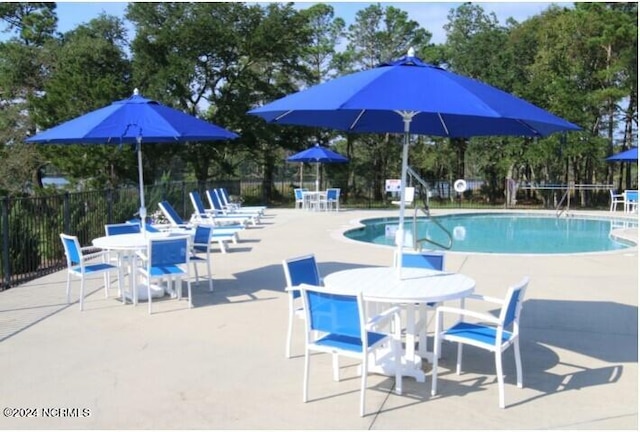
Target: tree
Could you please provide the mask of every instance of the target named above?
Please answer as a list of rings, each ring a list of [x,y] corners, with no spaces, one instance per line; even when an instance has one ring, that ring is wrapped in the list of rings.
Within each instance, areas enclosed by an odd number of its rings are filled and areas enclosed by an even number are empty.
[[[49,47],[51,62],[48,79],[44,82],[42,95],[32,100],[32,117],[41,129],[47,129],[83,114],[110,104],[114,101],[130,96],[130,63],[126,56],[126,32],[121,19],[103,15],[61,36],[57,43]],[[130,147],[102,146],[56,145],[39,147],[47,160],[65,173],[71,180],[88,179],[91,185],[102,187],[106,184],[114,186],[136,179],[136,160]]]
[[[347,37],[348,42],[345,58],[350,59],[349,68],[341,72],[351,72],[373,68],[384,62],[395,59],[407,54],[409,47],[420,48],[427,45],[431,37],[430,33],[420,27],[418,23],[409,19],[407,13],[391,6],[383,8],[380,4],[375,4],[357,12],[354,23],[350,25]],[[384,191],[384,181],[389,175],[400,176],[400,165],[394,166],[389,162],[393,160],[400,160],[400,153],[402,137],[385,134],[382,139],[376,135],[372,136],[360,135],[349,140],[352,145],[357,141],[361,148],[357,149],[348,147],[347,156],[353,162],[349,164],[354,173],[358,171],[358,164],[354,162],[354,156],[359,153],[363,155],[361,162],[369,174],[368,179],[374,186],[374,199],[380,200]]]

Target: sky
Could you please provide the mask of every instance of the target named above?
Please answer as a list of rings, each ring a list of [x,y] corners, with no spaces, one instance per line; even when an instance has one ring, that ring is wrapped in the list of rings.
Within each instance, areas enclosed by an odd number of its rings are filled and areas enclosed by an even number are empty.
[[[450,10],[455,8],[462,4],[461,2],[444,2],[414,1],[412,2],[381,2],[382,6],[392,5],[407,12],[410,18],[418,23],[433,34],[432,43],[444,43],[446,38],[443,27],[447,22],[447,16]],[[63,32],[68,31],[99,16],[103,12],[109,15],[113,15],[124,19],[125,9],[128,3],[124,2],[58,2],[57,13],[58,11],[59,24],[58,31]],[[548,8],[553,2],[476,2],[483,8],[486,13],[494,12],[500,23],[504,24],[510,16],[520,23],[532,16],[536,15]],[[343,18],[348,25],[352,23],[356,12],[376,2],[325,2],[334,6],[335,16]],[[295,6],[302,8],[308,7],[318,2],[295,2]],[[562,3],[556,2],[557,5],[570,7],[573,3]],[[129,34],[129,38],[133,38],[134,34]]]

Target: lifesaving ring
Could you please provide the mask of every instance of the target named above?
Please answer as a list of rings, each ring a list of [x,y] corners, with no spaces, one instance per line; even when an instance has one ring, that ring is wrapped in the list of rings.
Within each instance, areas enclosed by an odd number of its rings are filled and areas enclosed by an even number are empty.
[[[467,188],[467,184],[465,180],[463,179],[459,179],[455,181],[454,186],[454,190],[459,193],[461,193],[465,192]]]

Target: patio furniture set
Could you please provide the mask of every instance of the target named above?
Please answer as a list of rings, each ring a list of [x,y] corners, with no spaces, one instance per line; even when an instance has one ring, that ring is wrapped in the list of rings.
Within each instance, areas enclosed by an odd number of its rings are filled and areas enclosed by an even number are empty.
[[[359,414],[365,416],[365,393],[367,386],[367,375],[371,372],[395,377],[395,393],[402,395],[402,380],[405,375],[425,383],[422,360],[433,363],[431,393],[435,396],[437,391],[438,359],[441,355],[441,344],[445,341],[458,343],[456,373],[461,374],[462,345],[471,345],[495,354],[496,373],[499,387],[499,407],[505,407],[502,353],[513,345],[516,365],[517,386],[522,388],[522,369],[519,345],[519,320],[524,294],[529,281],[526,277],[508,289],[504,300],[475,294],[475,281],[464,275],[446,271],[444,256],[441,252],[427,251],[405,251],[395,256],[391,267],[367,267],[344,270],[321,277],[314,254],[283,259],[283,265],[289,301],[289,311],[285,353],[288,359],[291,355],[292,332],[296,317],[305,319],[305,354],[303,382],[303,401],[308,402],[311,352],[332,353],[334,380],[339,381],[339,356],[360,359],[361,388]],[[501,308],[497,316],[465,309],[465,299],[489,302]],[[427,333],[430,322],[426,317],[429,311],[436,317],[431,351],[427,347]],[[444,314],[458,318],[457,323],[444,328]],[[443,306],[443,301],[460,300],[460,307]]]
[[[340,211],[340,188],[329,188],[323,191],[309,191],[308,189],[300,188],[294,189],[295,203],[295,208],[314,211]]]
[[[227,242],[237,243],[239,233],[250,224],[258,224],[266,207],[245,208],[227,201],[224,205],[224,214],[220,214],[217,208],[204,209],[197,193],[192,191],[191,196],[195,210],[189,222],[185,222],[167,201],[160,202],[159,206],[170,224],[148,224],[136,219],[122,223],[105,225],[105,236],[92,239],[92,246],[81,247],[76,236],[60,234],[67,260],[67,303],[71,303],[71,277],[81,278],[79,298],[80,310],[84,309],[84,287],[86,278],[95,275],[104,275],[105,296],[109,297],[110,273],[117,274],[119,296],[125,305],[129,300],[134,306],[146,299],[150,315],[152,311],[152,299],[162,297],[167,294],[176,299],[182,299],[182,280],[186,280],[188,304],[191,308],[191,265],[198,284],[199,280],[197,262],[205,262],[207,267],[209,290],[213,292],[213,280],[211,268],[212,254],[218,245],[221,253],[227,253]],[[210,192],[219,197],[221,203],[228,199],[228,193],[221,188]]]
[[[622,204],[624,213],[638,213],[638,190],[626,190],[622,193],[618,193],[614,190],[610,190],[610,211],[613,212],[617,211],[619,204]]]

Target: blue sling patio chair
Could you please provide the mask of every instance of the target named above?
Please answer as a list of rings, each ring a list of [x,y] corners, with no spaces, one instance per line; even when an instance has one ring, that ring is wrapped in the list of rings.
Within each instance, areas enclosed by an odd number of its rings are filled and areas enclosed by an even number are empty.
[[[108,251],[101,251],[95,252],[96,248],[91,246],[81,247],[77,237],[61,233],[60,237],[63,244],[67,265],[66,300],[69,305],[71,301],[71,277],[78,277],[81,281],[79,297],[79,301],[80,311],[84,310],[85,282],[85,278],[95,275],[104,275],[105,296],[108,297],[108,290],[110,283],[108,276],[110,272],[120,272],[119,266],[108,263]],[[119,289],[122,293],[121,279],[119,277]],[[97,262],[93,260],[101,259]]]
[[[144,264],[138,268],[138,272],[146,279],[148,308],[149,314],[152,314],[152,294],[151,285],[153,280],[166,280],[168,285],[166,290],[172,291],[172,293],[179,301],[182,297],[182,289],[181,280],[186,278],[188,296],[189,308],[192,307],[190,272],[191,240],[190,235],[181,235],[159,238],[150,238],[145,252],[139,251],[138,255]],[[134,295],[137,296],[137,290],[134,290]],[[133,304],[137,304],[137,299],[135,299]]]
[[[401,261],[398,263],[398,251],[394,251],[394,266],[400,265],[407,268],[422,268],[440,271],[444,271],[445,267],[445,254],[441,251],[429,251],[425,250],[419,251],[403,251],[401,255]],[[428,311],[433,309],[439,304],[433,303],[423,304],[419,307],[419,320],[416,326],[419,330],[418,342],[418,351],[422,354],[428,353],[427,340],[427,331],[432,319],[428,319]]]
[[[436,394],[437,390],[438,368],[438,359],[441,353],[441,341],[448,341],[458,343],[456,366],[456,372],[459,376],[461,371],[462,351],[463,345],[469,345],[494,353],[499,395],[499,408],[505,408],[504,383],[502,360],[502,353],[513,345],[515,358],[517,387],[522,388],[523,384],[521,358],[519,343],[520,330],[519,323],[524,295],[530,279],[526,276],[519,282],[509,288],[504,299],[472,294],[466,298],[491,303],[500,306],[500,312],[498,316],[478,312],[463,308],[439,306],[436,313],[436,335],[434,359],[432,377],[432,395]],[[447,329],[443,329],[444,314],[452,314],[458,317],[458,322]],[[467,321],[470,317],[474,322]]]
[[[261,217],[264,213],[268,206],[245,206],[238,202],[233,202],[226,188],[217,188],[218,193],[222,203],[224,207],[228,209],[233,211],[237,211],[243,213],[252,213],[257,212]]]
[[[213,292],[213,278],[211,269],[211,265],[213,248],[213,227],[204,225],[200,225],[196,227],[192,247],[192,253],[191,260],[194,265],[194,269],[196,277],[196,283],[199,283],[199,276],[197,268],[197,262],[204,262],[207,267],[209,282],[209,290]],[[206,256],[202,257],[198,254],[203,254]]]
[[[391,350],[395,367],[395,393],[402,394],[401,359],[401,350],[399,336],[377,331],[378,325],[384,325],[391,320],[395,321],[392,327],[398,329],[400,325],[399,308],[391,308],[371,318],[366,318],[364,301],[361,292],[355,295],[338,294],[324,287],[301,284],[299,286],[306,316],[305,349],[305,362],[303,386],[303,401],[308,402],[310,355],[312,351],[333,354],[334,377],[339,380],[339,372],[338,357],[343,356],[361,360],[360,417],[365,415],[365,395],[370,361],[374,360],[378,349],[386,348]]]
[[[288,316],[288,325],[285,354],[287,358],[291,358],[291,344],[293,329],[293,323],[295,318],[304,319],[304,313],[300,291],[294,288],[303,283],[310,285],[321,286],[322,282],[315,257],[313,254],[306,255],[288,258],[282,261],[286,284],[286,290],[288,294],[289,309]]]
[[[240,225],[245,226],[250,222],[255,225],[254,221],[247,215],[230,215],[215,208],[206,209],[202,201],[200,194],[196,190],[189,193],[191,202],[195,212],[192,215],[192,220],[201,223],[215,225]]]
[[[257,211],[252,213],[236,212],[232,211],[225,208],[222,202],[218,192],[216,189],[206,190],[207,198],[211,206],[211,210],[217,217],[226,218],[237,218],[246,221],[245,223],[250,223],[255,227],[260,221],[260,215]]]

